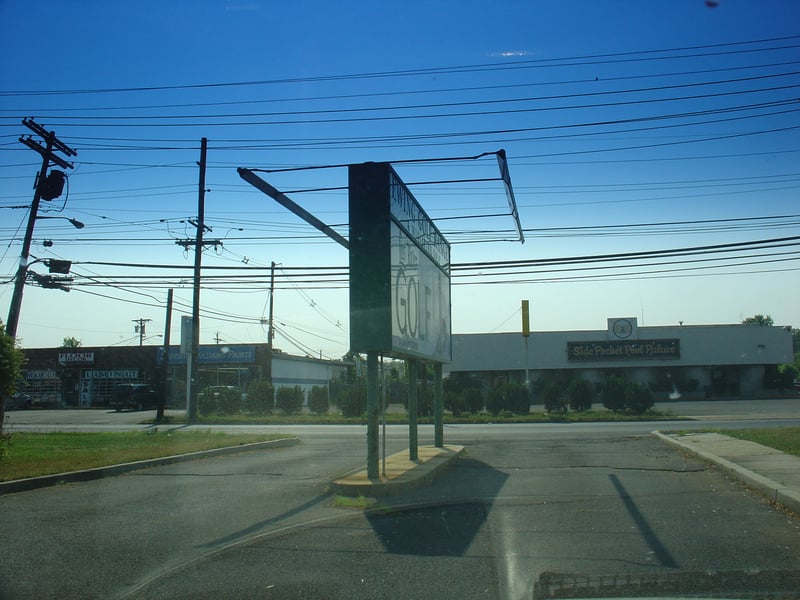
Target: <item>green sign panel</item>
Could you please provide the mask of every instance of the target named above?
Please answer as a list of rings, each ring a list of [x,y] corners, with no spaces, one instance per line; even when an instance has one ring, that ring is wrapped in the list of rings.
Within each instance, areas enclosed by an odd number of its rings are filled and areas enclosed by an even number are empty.
[[[440,362],[449,362],[451,357],[450,281],[450,245],[388,163],[365,163],[349,166],[350,264],[350,343],[352,351],[382,353],[400,357],[414,357]]]

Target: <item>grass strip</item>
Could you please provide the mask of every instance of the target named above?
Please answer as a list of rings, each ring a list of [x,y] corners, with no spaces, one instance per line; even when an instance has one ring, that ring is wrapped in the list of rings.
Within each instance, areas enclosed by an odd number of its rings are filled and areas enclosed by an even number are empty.
[[[486,413],[456,416],[445,414],[444,424],[536,423],[562,423],[678,420],[685,419],[668,412],[652,410],[641,414],[632,414],[618,413],[606,410],[593,410],[582,412],[569,412],[561,414],[538,411],[519,415],[502,414],[495,416]],[[330,424],[340,425],[351,424],[366,425],[366,417],[346,417],[338,415],[323,415],[305,414],[289,415],[275,414],[263,416],[240,415],[210,415],[197,417],[197,423],[204,424],[297,425]],[[391,413],[386,416],[387,424],[408,424],[407,414]],[[433,424],[433,418],[429,416],[419,416],[418,424]],[[170,417],[170,424],[186,423],[184,417]]]
[[[739,439],[751,441],[766,446],[770,447],[795,456],[800,456],[800,427],[783,427],[779,428],[759,429],[727,430],[714,430],[719,433]]]
[[[0,482],[45,475],[87,469],[149,459],[290,437],[283,435],[255,434],[234,434],[192,431],[188,432],[160,432],[156,433],[138,432],[66,433],[14,433],[9,436],[4,457],[0,466]]]

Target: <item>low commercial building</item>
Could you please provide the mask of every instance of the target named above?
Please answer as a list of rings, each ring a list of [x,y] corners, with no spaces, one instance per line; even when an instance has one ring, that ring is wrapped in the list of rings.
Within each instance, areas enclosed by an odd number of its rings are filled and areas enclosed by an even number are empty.
[[[636,318],[609,318],[606,329],[585,331],[533,332],[526,338],[519,333],[473,334],[453,334],[453,359],[445,371],[478,374],[488,387],[499,381],[533,383],[545,374],[559,371],[572,373],[598,383],[607,372],[623,374],[627,379],[648,385],[656,391],[657,399],[676,398],[679,393],[682,399],[717,398],[751,398],[774,394],[775,390],[769,388],[769,381],[779,365],[794,362],[791,327],[747,325],[669,326],[639,326]]]
[[[109,405],[115,385],[127,383],[144,383],[159,391],[163,384],[163,346],[142,346],[138,347],[93,347],[69,349],[55,348],[23,349],[26,359],[23,375],[25,382],[24,390],[38,405],[58,407],[103,407]],[[199,390],[211,385],[235,386],[245,394],[250,383],[267,378],[270,371],[268,344],[201,345],[199,353],[197,378]],[[326,387],[346,371],[347,364],[343,362],[289,355],[273,349],[271,365],[272,381],[275,388],[300,386],[306,394],[313,386]],[[176,346],[170,348],[165,388],[167,406],[175,407],[185,406],[187,356]]]

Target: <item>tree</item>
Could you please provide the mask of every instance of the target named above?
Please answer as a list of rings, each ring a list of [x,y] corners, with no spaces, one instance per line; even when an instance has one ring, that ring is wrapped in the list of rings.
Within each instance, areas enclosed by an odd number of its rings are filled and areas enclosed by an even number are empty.
[[[74,349],[82,346],[82,341],[74,337],[70,336],[71,337],[64,337],[62,343],[62,348]]]
[[[15,339],[6,333],[5,325],[0,321],[0,434],[2,433],[2,429],[5,418],[4,412],[6,398],[15,392],[18,383],[21,377],[21,368],[25,361],[23,353],[16,345]]]
[[[769,326],[774,326],[774,321],[770,315],[757,314],[752,317],[748,317],[742,320],[742,324],[746,325]]]

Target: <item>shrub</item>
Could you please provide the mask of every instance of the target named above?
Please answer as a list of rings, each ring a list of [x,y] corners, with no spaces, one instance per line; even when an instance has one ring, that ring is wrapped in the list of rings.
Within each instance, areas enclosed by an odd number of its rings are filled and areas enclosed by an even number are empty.
[[[601,384],[600,396],[603,406],[608,409],[617,412],[621,412],[625,410],[626,400],[626,383],[623,377],[613,374],[606,375]]]
[[[625,410],[634,414],[641,414],[652,408],[654,404],[653,394],[648,387],[637,383],[631,383],[626,386],[625,395]]]
[[[506,386],[507,407],[506,408],[516,414],[528,414],[530,411],[530,396],[525,384],[511,383]]]
[[[567,396],[569,400],[569,406],[571,410],[578,412],[590,410],[592,405],[592,387],[590,383],[584,379],[577,377],[570,382],[567,391]]]
[[[226,386],[208,386],[197,396],[198,404],[198,414],[206,416],[215,414],[224,415],[232,415],[240,413],[243,407],[242,394],[238,388]]]
[[[462,393],[451,391],[444,392],[443,404],[444,408],[450,411],[455,417],[466,411],[465,401]]]
[[[480,389],[476,387],[471,387],[456,391],[445,391],[443,400],[444,408],[452,412],[454,416],[466,413],[471,414],[477,414],[483,409],[484,405],[482,394]]]
[[[563,386],[554,379],[545,383],[540,392],[543,400],[544,407],[547,412],[558,413],[565,413],[568,409]]]
[[[464,390],[462,393],[465,410],[471,414],[477,414],[483,409],[484,405],[481,389],[476,387],[471,387]]]
[[[249,387],[247,396],[244,402],[244,410],[248,413],[261,416],[270,414],[274,408],[274,389],[272,385],[269,381],[264,380],[252,383]]]
[[[292,387],[284,387],[278,388],[276,395],[275,406],[285,414],[299,414],[302,410],[304,395],[303,390],[297,385]]]
[[[348,417],[359,417],[365,414],[366,410],[366,387],[362,385],[352,384],[340,388],[335,395],[335,403],[343,416]]]
[[[309,392],[308,399],[309,410],[316,414],[324,414],[328,412],[329,406],[328,391],[326,387],[318,386],[313,386]]]
[[[486,405],[487,411],[494,416],[498,416],[504,408],[505,401],[504,396],[504,385],[496,385],[489,390]]]
[[[490,390],[487,400],[486,408],[492,415],[496,416],[500,414],[504,411],[515,414],[528,414],[530,409],[530,398],[527,390],[524,385],[515,383],[497,385]]]

